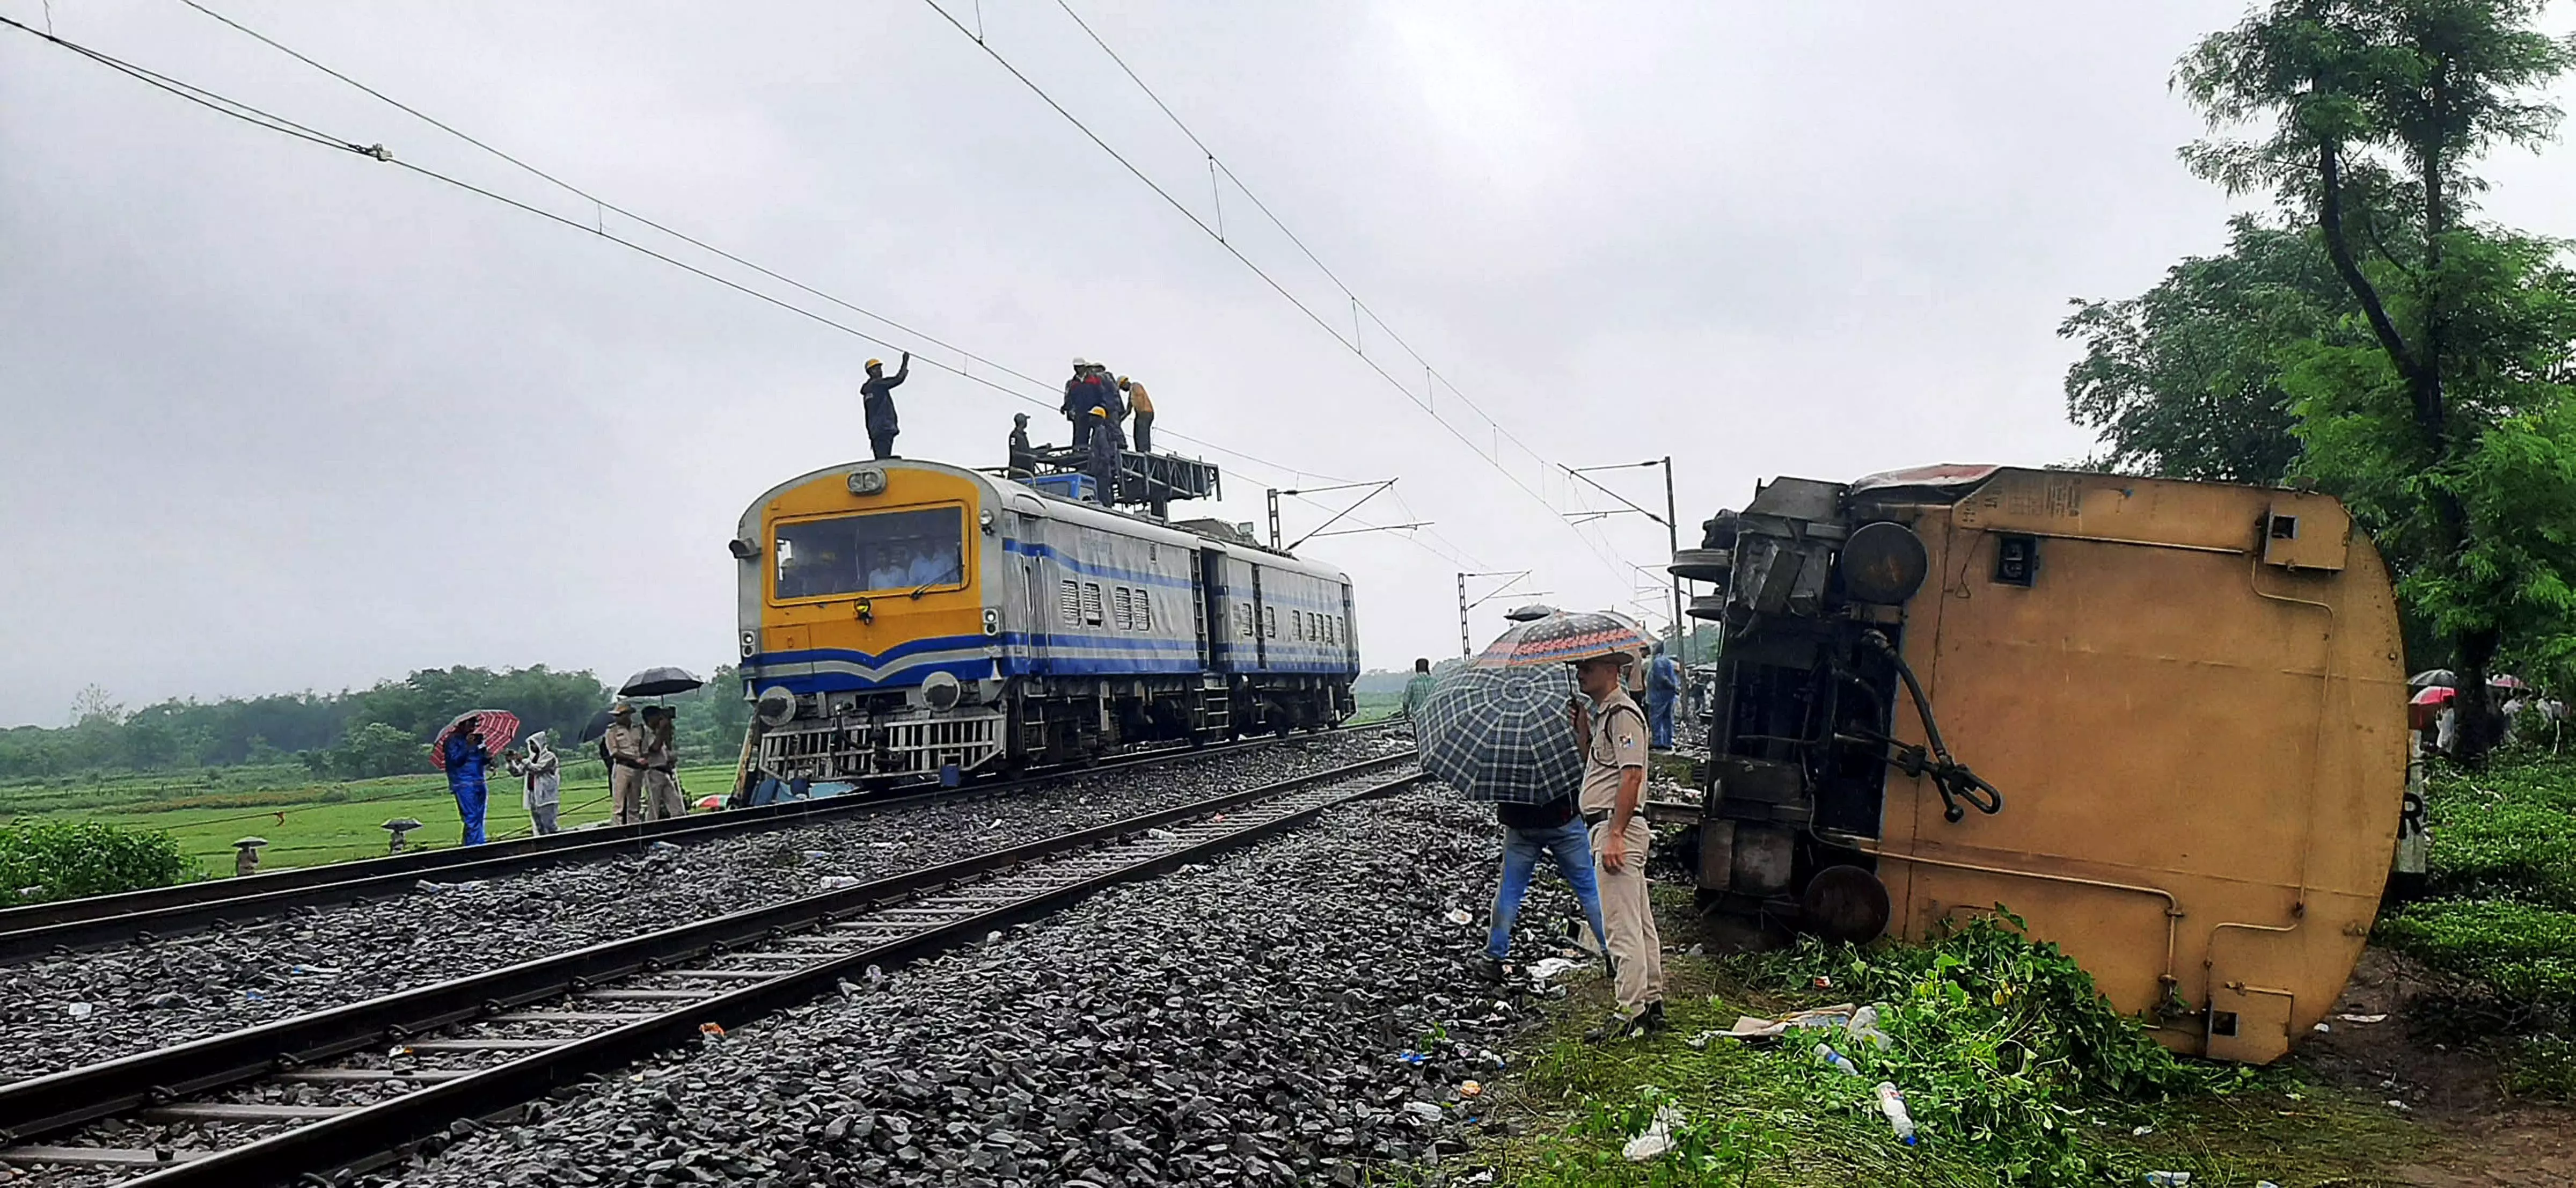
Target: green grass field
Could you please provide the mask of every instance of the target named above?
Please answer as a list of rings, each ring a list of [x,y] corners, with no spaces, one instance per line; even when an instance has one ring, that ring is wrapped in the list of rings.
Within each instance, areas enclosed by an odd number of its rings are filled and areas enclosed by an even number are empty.
[[[262,869],[304,866],[384,855],[388,836],[381,824],[403,816],[424,822],[408,841],[415,849],[456,846],[462,827],[442,775],[413,775],[361,781],[316,781],[299,767],[225,769],[206,773],[163,773],[85,784],[50,783],[0,787],[0,815],[77,817],[166,832],[178,840],[199,876],[228,877],[234,868],[233,841],[248,835],[268,839]],[[604,820],[612,811],[597,763],[571,765],[562,789],[561,826],[567,829]],[[496,771],[486,815],[487,835],[494,840],[528,835],[529,824],[516,779]],[[682,768],[679,778],[692,799],[727,790],[733,773],[729,765]]]

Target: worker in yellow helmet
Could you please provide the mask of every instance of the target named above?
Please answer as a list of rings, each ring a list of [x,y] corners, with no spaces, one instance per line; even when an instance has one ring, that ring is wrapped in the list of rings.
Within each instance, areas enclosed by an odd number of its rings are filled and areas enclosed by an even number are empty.
[[[882,360],[870,359],[864,366],[869,378],[862,386],[863,407],[866,427],[874,459],[881,460],[893,457],[893,442],[899,431],[897,413],[891,397],[891,389],[901,384],[908,376],[909,354],[904,352],[897,373],[891,376],[884,375]]]
[[[1114,506],[1121,451],[1115,421],[1110,409],[1095,402],[1084,419],[1089,423],[1085,433],[1087,454],[1095,486],[1095,500],[1104,506]]]

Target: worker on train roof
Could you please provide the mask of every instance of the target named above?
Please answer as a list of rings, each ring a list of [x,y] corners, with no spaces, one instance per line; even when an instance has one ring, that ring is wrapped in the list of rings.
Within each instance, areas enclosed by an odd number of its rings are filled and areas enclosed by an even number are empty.
[[[869,378],[862,385],[863,408],[866,428],[874,459],[881,460],[893,457],[893,442],[899,431],[897,411],[891,397],[891,389],[901,384],[908,376],[909,354],[904,352],[897,373],[891,377],[884,375],[882,360],[868,359],[865,369]]]
[[[1155,414],[1154,405],[1144,385],[1126,376],[1119,376],[1116,381],[1116,388],[1125,394],[1133,414],[1134,431],[1132,435],[1135,452],[1150,453],[1151,430]]]

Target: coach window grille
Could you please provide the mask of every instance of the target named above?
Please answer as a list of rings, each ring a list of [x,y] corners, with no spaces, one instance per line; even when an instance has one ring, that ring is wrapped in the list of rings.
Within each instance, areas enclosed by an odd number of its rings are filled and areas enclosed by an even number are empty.
[[[1133,630],[1132,596],[1128,587],[1113,587],[1113,603],[1112,608],[1114,626],[1119,630],[1124,631]]]
[[[1067,579],[1060,582],[1059,613],[1061,621],[1068,626],[1081,624],[1081,604],[1079,582]]]
[[[1081,592],[1083,623],[1090,626],[1103,626],[1103,609],[1101,587],[1096,583],[1084,583]]]
[[[1138,589],[1134,601],[1135,630],[1149,632],[1153,629],[1150,589]]]
[[[1278,637],[1276,607],[1263,607],[1262,637],[1274,639]]]

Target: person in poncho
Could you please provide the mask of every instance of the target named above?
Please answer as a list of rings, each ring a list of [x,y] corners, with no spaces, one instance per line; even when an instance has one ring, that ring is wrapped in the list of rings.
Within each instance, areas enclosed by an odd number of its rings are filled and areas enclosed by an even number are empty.
[[[447,738],[441,755],[451,792],[458,805],[463,828],[461,845],[479,845],[485,842],[485,815],[487,799],[486,770],[492,757],[480,738],[475,724],[469,722],[458,726]]]
[[[509,771],[523,779],[523,803],[530,814],[534,833],[540,837],[558,833],[558,815],[560,804],[560,763],[546,732],[540,731],[527,737],[528,752],[524,757],[513,755],[508,762]]]

